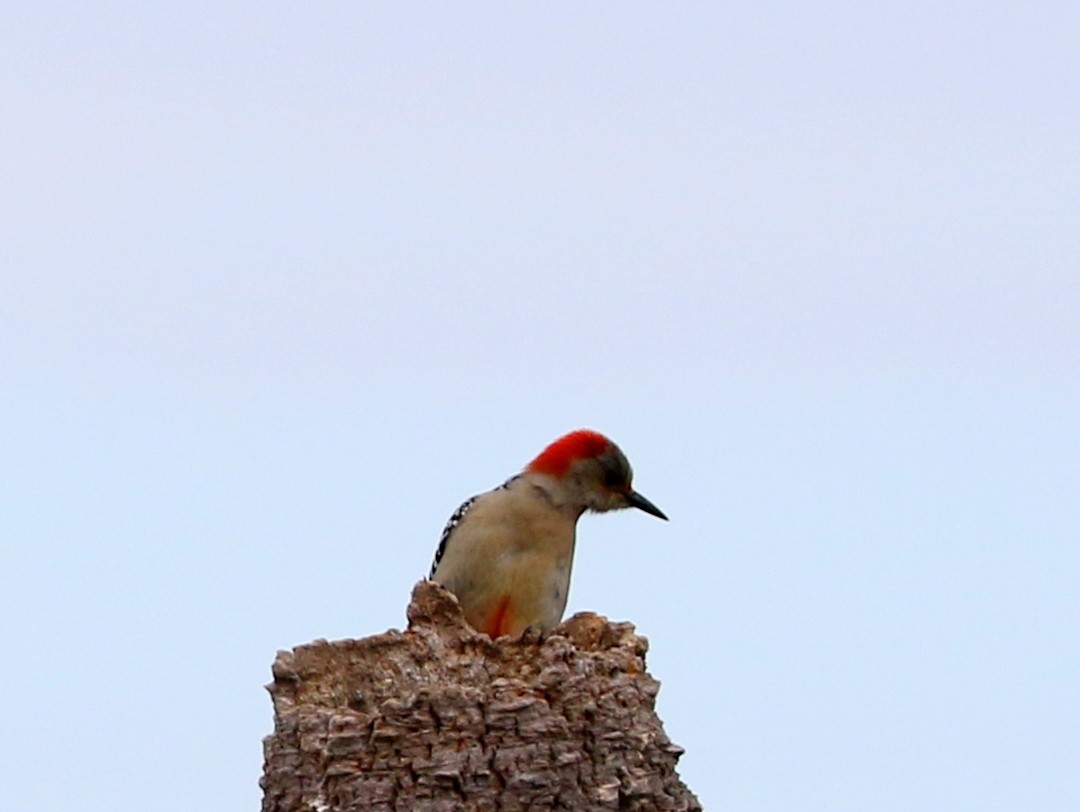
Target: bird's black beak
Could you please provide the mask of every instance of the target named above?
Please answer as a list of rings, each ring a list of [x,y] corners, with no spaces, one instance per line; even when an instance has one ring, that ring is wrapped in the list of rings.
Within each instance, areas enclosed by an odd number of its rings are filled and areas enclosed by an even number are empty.
[[[666,521],[668,518],[664,513],[651,502],[643,496],[635,491],[632,490],[627,493],[626,498],[628,505],[639,509],[654,516]]]

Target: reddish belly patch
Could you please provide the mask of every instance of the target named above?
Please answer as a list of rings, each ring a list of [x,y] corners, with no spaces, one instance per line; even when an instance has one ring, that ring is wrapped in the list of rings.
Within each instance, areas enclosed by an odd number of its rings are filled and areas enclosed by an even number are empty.
[[[486,633],[493,639],[508,633],[513,623],[513,614],[510,610],[510,597],[506,596],[500,600],[483,625],[482,631]]]

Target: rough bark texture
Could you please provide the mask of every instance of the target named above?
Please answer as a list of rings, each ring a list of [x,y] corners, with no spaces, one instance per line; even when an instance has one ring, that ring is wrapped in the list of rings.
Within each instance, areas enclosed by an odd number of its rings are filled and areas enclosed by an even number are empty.
[[[279,653],[273,666],[274,733],[264,741],[263,812],[323,812],[327,810],[701,810],[698,800],[679,780],[674,767],[682,749],[669,741],[653,708],[659,684],[645,672],[646,641],[628,623],[612,623],[592,613],[575,614],[540,642],[533,639],[494,641],[466,625],[454,597],[432,582],[419,583],[408,610],[409,628],[359,640],[321,641]]]

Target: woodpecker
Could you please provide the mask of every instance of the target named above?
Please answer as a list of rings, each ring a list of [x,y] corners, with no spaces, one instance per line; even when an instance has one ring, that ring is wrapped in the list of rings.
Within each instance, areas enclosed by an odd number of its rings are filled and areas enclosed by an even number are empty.
[[[550,444],[517,475],[491,491],[470,498],[451,516],[442,534],[429,577],[456,595],[468,623],[493,638],[505,635],[517,637],[527,630],[544,633],[559,624],[567,602],[577,522],[585,511],[603,512],[633,507],[667,521],[666,514],[632,488],[632,468],[617,444],[595,431],[581,430],[569,433]]]

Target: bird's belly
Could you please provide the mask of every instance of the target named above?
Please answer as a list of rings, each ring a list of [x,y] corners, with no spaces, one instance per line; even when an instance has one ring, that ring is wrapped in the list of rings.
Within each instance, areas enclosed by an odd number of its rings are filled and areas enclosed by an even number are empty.
[[[528,554],[506,556],[497,566],[501,571],[494,581],[500,586],[489,595],[480,618],[469,619],[476,627],[494,637],[505,635],[518,636],[529,628],[544,633],[555,627],[561,619],[567,601],[570,573],[569,563],[536,560]]]

